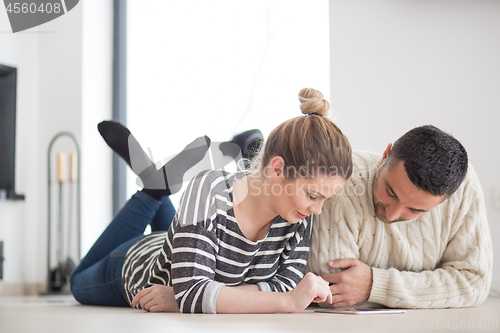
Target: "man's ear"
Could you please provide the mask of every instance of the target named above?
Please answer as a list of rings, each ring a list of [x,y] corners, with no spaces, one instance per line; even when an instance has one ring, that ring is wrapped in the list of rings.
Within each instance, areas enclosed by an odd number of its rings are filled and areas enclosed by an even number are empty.
[[[284,159],[280,156],[276,156],[271,159],[271,160],[269,164],[270,171],[270,175],[273,180],[278,181],[285,178],[284,175]]]
[[[392,147],[392,143],[389,143],[387,147],[383,153],[382,159],[380,163],[380,166],[382,166],[385,161],[386,161],[388,157]]]

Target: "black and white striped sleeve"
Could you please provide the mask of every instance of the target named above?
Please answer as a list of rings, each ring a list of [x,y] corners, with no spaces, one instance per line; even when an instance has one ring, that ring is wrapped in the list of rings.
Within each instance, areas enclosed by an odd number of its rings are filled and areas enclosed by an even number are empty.
[[[182,227],[175,233],[173,241],[172,260],[171,275],[172,273],[172,283],[177,303],[181,312],[188,313],[216,313],[216,302],[220,289],[225,285],[215,281],[215,266],[217,247],[217,241],[214,237],[215,234],[210,232],[211,230],[206,228],[202,225],[196,226],[188,225]]]
[[[214,220],[217,214],[216,193],[221,191],[220,186],[225,186],[225,179],[222,175],[214,180],[215,173],[204,173],[193,179],[185,192],[175,219],[170,239],[172,243],[171,268],[172,285],[177,303],[181,312],[188,313],[216,313],[216,302],[218,294],[224,284],[215,281],[216,256],[218,249],[218,242]]]
[[[295,233],[290,239],[281,255],[279,268],[271,280],[264,282],[259,282],[258,284],[262,291],[286,292],[294,289],[304,276],[305,268],[307,263],[312,231],[312,216],[309,216],[300,224]]]

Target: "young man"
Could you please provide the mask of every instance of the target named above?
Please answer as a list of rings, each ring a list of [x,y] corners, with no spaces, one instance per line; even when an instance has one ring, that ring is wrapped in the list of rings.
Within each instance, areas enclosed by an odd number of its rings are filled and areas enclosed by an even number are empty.
[[[344,189],[325,203],[321,214],[314,217],[312,242],[308,262],[308,270],[318,274],[331,283],[334,307],[342,307],[367,301],[395,308],[441,308],[478,306],[487,297],[491,283],[492,269],[492,247],[483,194],[475,172],[468,163],[467,154],[464,148],[455,138],[432,126],[422,126],[409,131],[393,144],[389,144],[383,155],[359,151],[353,153],[354,170]]]

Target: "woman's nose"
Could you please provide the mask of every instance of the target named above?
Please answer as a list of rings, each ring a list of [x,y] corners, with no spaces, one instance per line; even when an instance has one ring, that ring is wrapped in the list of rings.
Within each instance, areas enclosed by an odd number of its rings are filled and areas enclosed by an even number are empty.
[[[316,215],[319,215],[322,211],[323,202],[318,203],[314,204],[310,207],[311,212]]]

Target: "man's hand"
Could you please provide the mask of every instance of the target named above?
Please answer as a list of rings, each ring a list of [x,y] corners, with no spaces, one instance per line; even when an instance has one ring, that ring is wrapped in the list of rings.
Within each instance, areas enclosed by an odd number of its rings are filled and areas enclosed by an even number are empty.
[[[171,287],[156,284],[148,288],[139,291],[133,299],[131,306],[134,307],[138,304],[141,304],[142,309],[151,312],[179,312],[179,311],[174,295],[173,288]]]
[[[328,266],[331,268],[343,268],[347,269],[338,273],[325,274],[319,275],[325,280],[331,283],[330,287],[333,297],[333,307],[343,307],[348,306],[362,302],[367,301],[370,295],[372,285],[373,281],[371,268],[367,265],[357,259],[339,259],[337,260],[328,262]]]

